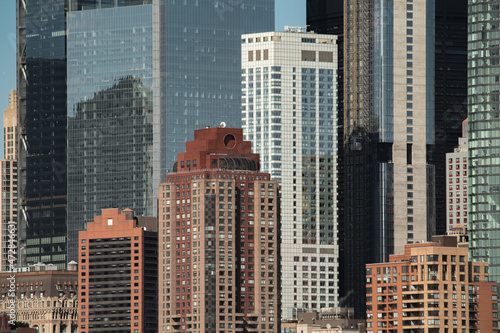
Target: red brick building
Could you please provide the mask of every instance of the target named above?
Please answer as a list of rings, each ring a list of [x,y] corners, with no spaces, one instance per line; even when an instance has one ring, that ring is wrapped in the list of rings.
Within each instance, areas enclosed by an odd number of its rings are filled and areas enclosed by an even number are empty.
[[[435,236],[432,243],[406,245],[404,255],[391,255],[388,263],[367,264],[366,284],[367,294],[367,332],[398,333],[498,332],[498,286],[496,282],[489,282],[488,263],[469,262],[467,246],[458,247],[459,236]]]
[[[279,332],[280,307],[279,280],[279,202],[278,183],[270,180],[270,174],[259,172],[259,155],[251,153],[251,143],[243,140],[242,130],[226,128],[208,128],[195,131],[194,141],[186,143],[186,152],[178,154],[178,160],[174,166],[174,173],[167,175],[167,180],[159,186],[159,259],[160,265],[159,332],[216,332],[223,333],[247,331],[252,332]]]
[[[132,209],[102,209],[102,216],[96,216],[94,222],[87,223],[87,231],[79,231],[79,262],[80,268],[79,283],[80,287],[79,296],[80,311],[79,315],[80,333],[93,332],[119,331],[136,333],[157,332],[157,256],[158,248],[157,219],[150,217],[134,217]]]

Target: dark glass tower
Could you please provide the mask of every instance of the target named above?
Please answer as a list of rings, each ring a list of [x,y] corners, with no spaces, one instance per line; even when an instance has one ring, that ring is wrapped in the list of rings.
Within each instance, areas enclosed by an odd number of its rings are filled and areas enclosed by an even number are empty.
[[[355,64],[349,68],[339,64],[339,69],[344,67],[344,102],[343,151],[339,149],[339,160],[343,162],[342,178],[339,182],[339,205],[345,206],[339,208],[339,244],[341,253],[340,300],[346,299],[348,305],[355,306],[357,316],[364,316],[365,263],[386,259],[387,255],[394,251],[394,238],[401,238],[408,242],[420,240],[412,228],[416,228],[415,222],[410,221],[417,207],[407,205],[416,203],[416,199],[405,198],[406,230],[394,229],[395,221],[394,212],[404,207],[394,203],[394,182],[403,179],[412,179],[416,175],[394,173],[395,150],[394,141],[390,136],[398,129],[387,130],[393,125],[389,101],[395,99],[383,91],[394,91],[395,87],[387,77],[395,51],[384,46],[391,42],[396,32],[388,14],[381,17],[380,13],[394,13],[388,1],[377,2],[360,0],[338,1],[307,0],[309,29],[324,33],[342,30],[345,49],[353,52],[344,52],[344,58]],[[443,233],[447,222],[445,214],[446,201],[445,166],[445,152],[452,150],[460,133],[461,122],[465,119],[466,75],[465,67],[467,14],[466,1],[436,0],[434,11],[435,19],[435,41],[434,64],[435,70],[434,117],[427,120],[434,121],[434,143],[430,130],[427,146],[423,147],[427,157],[426,170],[428,219],[433,223],[427,226],[427,233]],[[407,142],[405,157],[408,162],[414,162],[416,140]],[[402,107],[410,112],[403,126],[419,121],[414,116],[414,110],[405,108],[414,105],[411,100]],[[413,49],[405,49],[406,56],[416,56]],[[412,20],[413,10],[404,4]],[[406,24],[415,24],[406,22],[403,29],[412,29]],[[434,224],[433,208],[434,202],[436,215]],[[346,25],[339,29],[342,18]],[[344,8],[353,9],[344,14]],[[408,183],[412,188],[416,184]],[[419,130],[414,126],[411,130]],[[411,40],[405,37],[407,43]],[[380,130],[374,130],[380,125]]]
[[[178,1],[101,1],[80,2],[70,8],[68,16],[68,236],[69,259],[75,259],[77,254],[77,233],[103,209],[111,207],[130,207],[139,215],[155,216],[157,212],[157,189],[176,160],[177,153],[182,152],[186,141],[192,140],[193,130],[209,126],[217,126],[223,121],[230,127],[241,127],[241,65],[240,54],[241,34],[272,30],[274,26],[274,0],[247,0],[235,2],[200,0],[186,2]]]
[[[19,153],[19,259],[21,264],[43,262],[51,262],[63,268],[67,262],[66,249],[66,74],[66,0],[40,0],[26,1],[18,0],[17,5],[17,45],[19,129],[20,134]]]
[[[448,188],[446,177],[448,170],[446,159],[446,153],[452,152],[456,146],[458,138],[462,136],[462,121],[467,118],[467,0],[436,0],[436,10],[435,81],[435,144],[432,148],[430,158],[436,169],[435,187],[436,191],[436,234],[441,235],[446,233],[448,221],[446,195]]]

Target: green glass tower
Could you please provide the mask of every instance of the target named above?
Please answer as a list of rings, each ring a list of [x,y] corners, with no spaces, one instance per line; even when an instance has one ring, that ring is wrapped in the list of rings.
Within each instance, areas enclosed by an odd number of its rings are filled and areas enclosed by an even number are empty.
[[[470,253],[473,260],[488,262],[490,267],[490,278],[497,281],[500,277],[500,129],[499,125],[500,119],[500,32],[499,28],[500,20],[500,1],[469,0],[469,16],[468,31],[469,35],[468,50],[468,102],[469,124],[469,189],[470,210],[469,214],[470,238]],[[462,193],[452,193],[457,197]]]

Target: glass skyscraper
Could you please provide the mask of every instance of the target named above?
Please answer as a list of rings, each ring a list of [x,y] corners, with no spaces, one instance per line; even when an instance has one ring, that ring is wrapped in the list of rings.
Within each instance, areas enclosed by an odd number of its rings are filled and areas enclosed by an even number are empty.
[[[105,207],[133,208],[137,215],[156,215],[157,185],[165,179],[176,159],[176,154],[183,151],[186,140],[191,140],[195,129],[218,125],[223,121],[232,127],[241,127],[240,104],[240,35],[245,33],[269,30],[274,27],[274,0],[246,1],[175,1],[156,0],[152,1],[95,1],[81,2],[71,8],[68,18],[68,234],[69,259],[75,259],[77,252],[77,233]]]
[[[66,0],[41,0],[25,1],[17,0],[18,109],[20,142],[19,151],[19,191],[19,264],[43,262],[52,263],[64,268],[67,262],[66,249],[66,82],[66,18]]]
[[[153,50],[152,5],[144,5],[74,11],[68,13],[68,218],[68,245],[70,259],[77,256],[78,230],[84,230],[85,222],[92,221],[101,209],[117,207],[123,208],[132,207],[139,216],[154,216],[154,176],[158,184],[159,170],[153,167]]]
[[[500,120],[500,12],[500,1],[473,0],[469,2],[468,80],[469,144],[469,196],[470,208],[469,217],[470,239],[469,245],[471,257],[476,261],[484,261],[489,262],[491,279],[498,282],[500,278],[500,132],[499,124]],[[459,192],[454,196],[460,196]]]

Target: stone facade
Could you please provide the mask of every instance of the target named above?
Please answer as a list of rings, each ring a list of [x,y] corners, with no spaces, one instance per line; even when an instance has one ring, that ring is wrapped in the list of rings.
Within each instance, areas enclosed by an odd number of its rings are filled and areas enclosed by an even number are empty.
[[[0,312],[9,312],[9,307],[10,301],[8,294],[10,290],[10,281],[8,280],[11,276],[15,276],[16,296],[15,321],[27,322],[31,328],[38,329],[38,332],[51,333],[69,333],[77,331],[78,308],[77,294],[78,290],[78,271],[59,271],[55,270],[47,271],[40,270],[41,266],[36,267],[32,267],[30,271],[11,273],[0,273]]]

